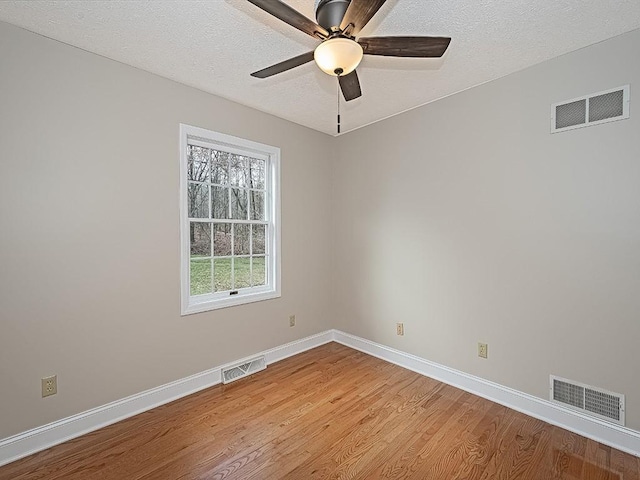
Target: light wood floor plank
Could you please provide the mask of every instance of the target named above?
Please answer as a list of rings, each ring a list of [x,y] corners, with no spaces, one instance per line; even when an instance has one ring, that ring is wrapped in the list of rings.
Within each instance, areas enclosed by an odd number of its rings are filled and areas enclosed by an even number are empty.
[[[491,402],[333,342],[269,366],[265,371],[228,385],[220,385],[144,413],[0,468],[0,480],[195,480],[333,479],[532,480],[640,480],[640,459]]]

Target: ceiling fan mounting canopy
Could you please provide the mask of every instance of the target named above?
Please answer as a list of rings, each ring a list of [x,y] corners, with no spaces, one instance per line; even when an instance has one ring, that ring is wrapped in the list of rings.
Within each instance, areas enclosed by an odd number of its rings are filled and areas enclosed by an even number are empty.
[[[340,26],[351,0],[321,0],[316,2],[316,19],[319,25],[332,33],[340,31]]]
[[[387,0],[315,0],[317,23],[303,15],[281,0],[247,0],[257,7],[299,30],[323,42],[313,51],[305,53],[250,74],[258,78],[267,78],[315,60],[317,64],[325,73],[338,76],[340,87],[346,102],[360,97],[362,93],[355,68],[359,65],[363,55],[379,55],[384,56],[426,58],[441,57],[447,49],[451,40],[449,37],[407,36],[367,37],[356,37],[360,31],[383,6]]]

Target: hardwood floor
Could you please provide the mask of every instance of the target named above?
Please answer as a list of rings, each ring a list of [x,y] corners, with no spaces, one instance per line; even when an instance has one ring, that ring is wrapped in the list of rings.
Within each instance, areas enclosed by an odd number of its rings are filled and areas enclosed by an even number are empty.
[[[294,479],[539,479],[640,480],[640,459],[375,358],[335,343],[331,343],[269,366],[267,370],[232,384],[216,386],[0,468],[0,479],[133,480],[176,479]]]

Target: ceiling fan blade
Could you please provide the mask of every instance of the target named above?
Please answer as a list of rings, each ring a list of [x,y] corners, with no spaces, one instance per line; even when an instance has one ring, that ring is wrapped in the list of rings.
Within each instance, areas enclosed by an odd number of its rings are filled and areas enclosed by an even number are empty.
[[[341,89],[344,97],[346,101],[350,101],[359,97],[362,95],[361,89],[358,77],[355,70],[350,73],[344,76],[339,76],[338,78]]]
[[[354,26],[348,32],[349,35],[354,36],[366,25],[387,0],[351,0],[340,26],[341,30],[345,30],[350,24]]]
[[[447,49],[451,40],[449,37],[426,37],[404,36],[396,37],[373,37],[359,38],[358,42],[364,50],[364,54],[373,55],[404,57],[441,57]]]
[[[315,38],[325,38],[329,36],[329,32],[324,28],[300,13],[280,0],[247,0],[250,2],[270,14],[309,35]]]
[[[314,52],[312,51],[298,56],[273,65],[264,69],[251,73],[251,76],[258,78],[266,78],[283,72],[299,66],[314,60]]]

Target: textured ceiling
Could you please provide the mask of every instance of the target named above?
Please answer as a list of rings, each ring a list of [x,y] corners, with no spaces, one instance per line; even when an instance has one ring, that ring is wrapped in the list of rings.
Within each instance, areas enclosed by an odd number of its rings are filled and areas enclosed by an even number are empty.
[[[264,80],[249,77],[251,72],[314,49],[317,43],[313,38],[273,18],[245,0],[171,1],[32,1],[0,1],[0,20],[235,101],[332,135],[335,131],[336,97],[336,79],[323,73],[312,63]],[[640,0],[389,0],[361,32],[362,36],[383,35],[431,35],[452,37],[452,42],[443,59],[405,59],[365,56],[358,70],[363,96],[342,106],[343,132],[348,131],[563,54],[640,27]],[[286,0],[288,4],[314,20],[314,0]]]

